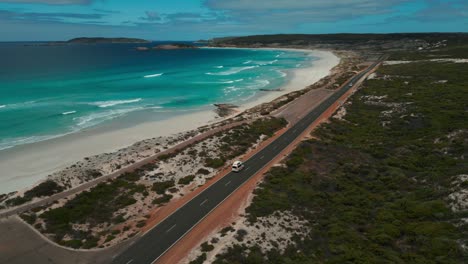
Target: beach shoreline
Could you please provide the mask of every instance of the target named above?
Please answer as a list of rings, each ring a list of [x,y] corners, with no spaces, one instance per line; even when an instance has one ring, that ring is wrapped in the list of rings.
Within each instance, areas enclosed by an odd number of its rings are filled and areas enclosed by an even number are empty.
[[[0,180],[0,193],[4,193],[27,189],[46,179],[48,175],[65,168],[87,157],[104,153],[114,152],[120,149],[131,146],[145,139],[159,137],[167,137],[179,133],[196,129],[202,126],[221,121],[227,118],[217,118],[214,110],[207,107],[197,111],[175,115],[166,119],[161,120],[144,122],[139,124],[125,127],[120,127],[112,125],[89,129],[49,140],[23,145],[0,151],[0,169],[2,173]],[[242,111],[261,104],[269,102],[287,93],[303,89],[331,73],[332,68],[339,64],[340,59],[329,51],[297,49],[285,49],[279,48],[273,50],[298,51],[317,58],[310,67],[289,70],[288,74],[291,74],[288,82],[278,91],[259,92],[257,96],[239,106],[238,110]]]

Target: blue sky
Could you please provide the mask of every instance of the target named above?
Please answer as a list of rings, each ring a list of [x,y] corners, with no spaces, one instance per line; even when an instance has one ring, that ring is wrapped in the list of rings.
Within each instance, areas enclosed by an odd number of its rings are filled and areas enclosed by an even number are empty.
[[[187,40],[208,39],[213,37],[281,33],[378,33],[401,32],[468,32],[468,0],[270,0],[266,1],[258,0],[42,0],[0,0],[0,41],[35,40],[63,40],[83,36],[118,37],[136,37],[154,40]]]

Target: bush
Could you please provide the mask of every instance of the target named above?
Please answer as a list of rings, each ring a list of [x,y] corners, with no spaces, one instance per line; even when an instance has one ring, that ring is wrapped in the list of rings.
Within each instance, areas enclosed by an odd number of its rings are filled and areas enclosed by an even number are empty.
[[[210,171],[206,169],[202,168],[200,168],[197,172],[197,174],[207,175],[210,174]]]
[[[190,175],[179,179],[178,182],[178,184],[183,185],[187,185],[191,183],[195,177],[194,175]]]
[[[158,198],[154,199],[152,203],[155,204],[159,205],[164,204],[168,202],[172,199],[173,196],[168,194],[164,194],[163,196]]]
[[[210,244],[207,243],[209,242],[205,242],[201,244],[201,251],[204,252],[208,252],[213,250],[214,248],[214,246]]]
[[[236,236],[235,238],[240,242],[242,242],[243,241],[245,236],[248,234],[246,230],[242,229],[239,229],[237,232]]]
[[[205,165],[206,167],[210,167],[216,169],[221,167],[225,164],[225,160],[220,158],[206,158],[205,161]]]
[[[189,263],[190,264],[202,264],[207,260],[207,256],[206,253],[203,253],[194,260]]]
[[[160,194],[164,194],[166,191],[168,189],[175,186],[175,181],[173,180],[168,180],[170,181],[159,182],[155,182],[153,185],[152,190],[156,191],[156,193]]]

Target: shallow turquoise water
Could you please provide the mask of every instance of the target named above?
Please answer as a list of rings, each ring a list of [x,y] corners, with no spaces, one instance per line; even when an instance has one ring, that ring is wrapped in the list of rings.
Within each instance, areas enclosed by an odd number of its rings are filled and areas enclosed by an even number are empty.
[[[259,89],[273,89],[284,84],[287,80],[287,70],[310,65],[314,59],[299,52],[290,52],[266,50],[223,49],[165,50],[143,52],[134,50],[136,45],[126,44],[98,45],[45,46],[4,43],[0,45],[0,136],[0,149],[47,139],[101,125],[139,111],[151,112],[153,116],[162,117],[178,111],[194,111],[215,103],[228,103],[241,104],[251,99],[260,92]]]

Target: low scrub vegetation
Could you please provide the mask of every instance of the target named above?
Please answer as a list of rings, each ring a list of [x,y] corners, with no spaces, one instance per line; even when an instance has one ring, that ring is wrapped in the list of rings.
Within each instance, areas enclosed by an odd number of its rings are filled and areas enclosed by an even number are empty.
[[[264,252],[254,245],[233,246],[218,256],[214,263],[463,263],[468,256],[460,244],[466,243],[468,236],[468,225],[460,219],[466,218],[466,212],[455,212],[448,209],[447,198],[455,175],[466,173],[467,165],[463,158],[468,148],[468,140],[454,136],[456,131],[468,130],[468,118],[466,110],[468,79],[468,69],[465,64],[422,62],[414,65],[405,64],[382,67],[378,73],[387,75],[386,79],[369,80],[352,98],[352,104],[347,105],[345,120],[334,120],[320,127],[315,133],[317,139],[305,141],[287,158],[286,167],[277,167],[270,170],[262,184],[256,190],[253,202],[247,210],[249,221],[254,222],[260,217],[271,215],[275,212],[289,210],[311,223],[311,232],[304,237],[295,239],[296,245],[290,245],[281,253],[275,249]],[[369,102],[371,97],[378,98],[378,103]]]
[[[6,204],[10,206],[17,206],[32,200],[33,198],[40,197],[46,197],[60,192],[64,190],[64,188],[56,183],[55,181],[50,180],[46,180],[35,187],[25,192],[23,196],[10,199],[6,201]]]
[[[152,189],[158,194],[164,194],[166,191],[168,189],[175,186],[175,181],[173,180],[168,180],[170,181],[156,182],[154,183]]]
[[[79,231],[72,228],[73,224],[89,224],[89,229],[97,225],[109,222],[112,218],[114,213],[120,209],[137,202],[132,196],[137,193],[142,193],[146,190],[145,186],[134,183],[140,177],[136,174],[128,173],[112,181],[100,184],[88,191],[85,191],[79,194],[74,198],[68,201],[64,206],[46,211],[38,217],[45,222],[43,233],[52,234],[54,238],[58,243],[76,248],[83,247],[90,247],[95,244],[98,238],[94,237],[87,231]],[[25,219],[29,222],[32,216],[28,214]],[[66,236],[73,239],[69,239],[63,240]]]

